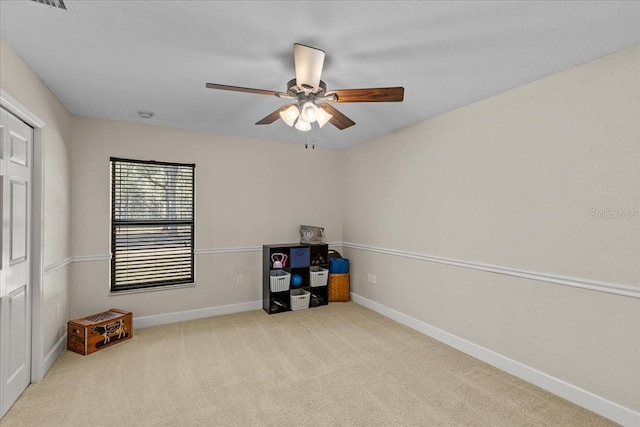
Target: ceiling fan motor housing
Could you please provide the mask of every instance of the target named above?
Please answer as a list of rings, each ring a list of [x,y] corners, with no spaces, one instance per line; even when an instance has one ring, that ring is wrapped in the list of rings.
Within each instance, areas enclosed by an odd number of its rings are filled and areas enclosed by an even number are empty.
[[[294,78],[287,83],[287,93],[295,97],[299,97],[302,94],[313,94],[316,96],[322,96],[326,91],[326,83],[321,80],[319,84],[318,90],[314,91],[312,87],[305,85],[303,87],[299,87],[296,82],[296,79]]]

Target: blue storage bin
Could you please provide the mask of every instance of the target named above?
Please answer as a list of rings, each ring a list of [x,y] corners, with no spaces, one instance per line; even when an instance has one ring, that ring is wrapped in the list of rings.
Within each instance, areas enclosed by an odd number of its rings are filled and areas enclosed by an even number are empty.
[[[309,267],[310,263],[310,247],[294,248],[293,246],[290,250],[290,268],[302,268]]]
[[[345,258],[331,258],[329,261],[329,274],[342,274],[349,273],[349,260]]]

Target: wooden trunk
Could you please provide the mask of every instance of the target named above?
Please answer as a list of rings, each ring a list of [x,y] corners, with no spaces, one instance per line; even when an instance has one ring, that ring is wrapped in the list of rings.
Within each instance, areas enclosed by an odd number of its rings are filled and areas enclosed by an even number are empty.
[[[67,349],[83,355],[87,355],[120,342],[131,338],[133,330],[132,323],[132,313],[113,308],[105,312],[96,314],[79,319],[68,321]]]

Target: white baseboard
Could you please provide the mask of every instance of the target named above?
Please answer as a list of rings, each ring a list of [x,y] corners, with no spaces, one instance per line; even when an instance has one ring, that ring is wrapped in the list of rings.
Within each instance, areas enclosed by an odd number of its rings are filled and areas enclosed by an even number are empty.
[[[139,317],[134,317],[133,322],[135,328],[143,328],[192,320],[223,315],[262,309],[262,300],[249,302],[199,309],[168,313]]]
[[[66,349],[67,337],[66,331],[61,338],[60,338],[49,352],[43,359],[43,364],[41,372],[42,372],[42,376],[41,380],[48,371],[53,365],[62,352]]]
[[[351,297],[354,302],[385,316],[482,361],[585,408],[625,426],[640,426],[640,413],[610,401],[597,395],[500,354],[471,342],[426,323],[394,310],[381,304],[358,295],[351,292]]]

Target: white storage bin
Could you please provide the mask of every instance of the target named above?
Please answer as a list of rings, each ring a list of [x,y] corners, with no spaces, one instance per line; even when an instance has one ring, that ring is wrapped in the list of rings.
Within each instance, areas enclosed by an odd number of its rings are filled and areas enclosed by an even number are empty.
[[[328,273],[329,273],[328,269],[323,268],[319,267],[310,267],[310,283],[311,287],[318,287],[327,285]]]
[[[270,273],[270,288],[271,292],[280,292],[289,290],[291,274],[283,270],[272,270]]]
[[[307,309],[309,308],[310,298],[311,293],[303,289],[295,289],[290,292],[291,310],[293,311]]]

